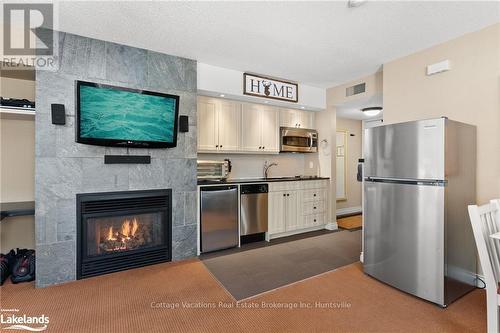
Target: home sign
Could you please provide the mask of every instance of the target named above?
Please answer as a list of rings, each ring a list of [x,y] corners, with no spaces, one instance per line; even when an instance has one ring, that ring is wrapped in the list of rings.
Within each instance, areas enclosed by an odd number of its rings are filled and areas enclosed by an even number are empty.
[[[281,100],[291,102],[298,102],[298,84],[296,83],[285,81],[247,73],[243,73],[243,77],[244,89],[243,93],[246,95]]]

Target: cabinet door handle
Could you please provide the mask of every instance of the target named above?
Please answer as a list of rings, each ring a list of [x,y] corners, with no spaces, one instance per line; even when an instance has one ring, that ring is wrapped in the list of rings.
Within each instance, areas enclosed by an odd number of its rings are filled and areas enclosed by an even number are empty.
[[[265,146],[263,146],[262,149],[265,149]]]
[[[317,207],[314,207],[315,210]]]
[[[220,145],[220,149],[221,148],[224,146]]]
[[[314,223],[315,222],[318,220],[314,219]]]
[[[313,194],[314,197],[316,197],[316,194]]]
[[[218,146],[220,145],[216,145],[216,148],[220,147]]]
[[[259,149],[262,149],[262,146],[259,146]]]
[[[287,194],[287,197],[291,196],[289,195],[291,194]]]

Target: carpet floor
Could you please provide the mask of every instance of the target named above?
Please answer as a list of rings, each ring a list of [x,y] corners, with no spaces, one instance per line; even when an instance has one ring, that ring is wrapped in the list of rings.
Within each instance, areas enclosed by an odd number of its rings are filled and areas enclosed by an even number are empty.
[[[444,309],[401,292],[364,275],[360,264],[356,263],[286,287],[281,288],[240,303],[235,303],[199,260],[193,260],[177,263],[161,264],[36,290],[32,283],[15,285],[8,283],[0,288],[1,309],[20,309],[19,314],[36,315],[46,314],[50,320],[47,332],[252,332],[486,332],[485,292],[481,290],[475,290]]]
[[[357,229],[362,227],[362,216],[360,215],[356,215],[354,216],[350,216],[342,218],[337,219],[337,223],[340,228],[347,229]]]
[[[213,258],[203,259],[203,262],[212,273],[236,300],[242,300],[273,289],[311,277],[358,261],[361,250],[361,231],[342,231],[296,240],[289,242]]]

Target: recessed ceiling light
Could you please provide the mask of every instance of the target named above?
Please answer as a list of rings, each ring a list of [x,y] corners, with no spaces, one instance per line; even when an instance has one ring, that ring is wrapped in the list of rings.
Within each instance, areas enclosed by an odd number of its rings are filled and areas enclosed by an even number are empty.
[[[301,106],[301,109],[305,109],[305,107],[303,106]]]
[[[225,97],[225,95],[224,94],[220,94],[220,97]]]
[[[366,115],[372,117],[370,116],[375,116],[382,112],[383,108],[381,107],[365,107],[367,108],[362,108],[361,111]]]

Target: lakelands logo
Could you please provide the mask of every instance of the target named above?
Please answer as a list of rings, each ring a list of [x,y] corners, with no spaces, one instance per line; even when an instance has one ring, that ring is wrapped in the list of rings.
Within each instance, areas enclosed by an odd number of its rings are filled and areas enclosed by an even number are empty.
[[[23,330],[35,332],[45,331],[47,329],[49,322],[49,317],[44,315],[36,316],[29,316],[25,314],[21,315],[13,314],[6,314],[2,313],[0,316],[0,322],[3,330]]]

